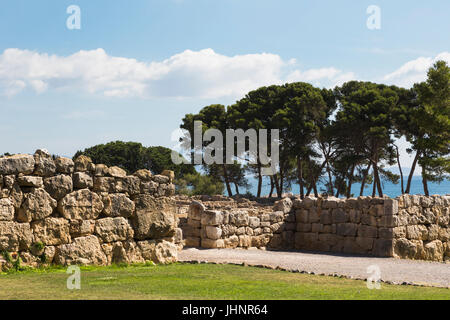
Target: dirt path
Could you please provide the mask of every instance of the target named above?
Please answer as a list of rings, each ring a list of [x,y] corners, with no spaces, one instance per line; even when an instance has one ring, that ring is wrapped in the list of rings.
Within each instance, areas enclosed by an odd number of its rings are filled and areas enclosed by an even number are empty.
[[[381,281],[398,284],[406,283],[450,288],[450,264],[434,262],[404,260],[389,258],[364,257],[319,253],[291,252],[285,252],[254,250],[230,249],[194,249],[190,248],[182,251],[179,255],[179,260],[185,262],[205,262],[246,264],[253,266],[259,266],[278,267],[286,270],[328,275],[337,275],[357,279],[367,279],[372,273],[368,273],[368,267],[373,265],[378,266],[381,273]]]

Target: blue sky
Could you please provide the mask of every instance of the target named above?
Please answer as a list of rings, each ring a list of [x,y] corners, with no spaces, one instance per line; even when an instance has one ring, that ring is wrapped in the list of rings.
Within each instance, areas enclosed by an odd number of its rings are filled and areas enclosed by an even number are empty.
[[[450,60],[450,2],[446,0],[416,1],[378,1],[326,0],[320,1],[278,0],[161,0],[105,1],[3,0],[0,9],[0,152],[32,152],[38,148],[46,148],[53,153],[70,156],[79,149],[113,140],[139,141],[146,145],[160,145],[171,146],[170,133],[179,126],[183,114],[197,111],[211,103],[231,104],[248,91],[263,85],[293,81],[307,81],[319,86],[330,87],[351,79],[378,81],[407,86],[424,79],[427,67],[438,58]],[[369,16],[366,12],[368,5],[377,5],[381,10],[381,30],[369,30],[365,24]],[[68,30],[66,8],[77,4],[81,10],[81,30]],[[403,155],[407,167],[408,158]]]

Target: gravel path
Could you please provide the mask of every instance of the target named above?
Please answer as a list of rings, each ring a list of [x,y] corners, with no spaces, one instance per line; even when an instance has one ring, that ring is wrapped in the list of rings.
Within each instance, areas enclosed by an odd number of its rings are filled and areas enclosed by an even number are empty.
[[[292,271],[329,275],[342,276],[355,279],[367,279],[372,273],[367,273],[367,268],[372,265],[380,267],[382,281],[397,284],[409,284],[433,286],[450,288],[450,264],[434,262],[404,260],[389,258],[364,257],[335,254],[295,252],[286,252],[234,249],[197,249],[189,248],[179,253],[179,261],[186,262],[204,262],[246,264],[252,266],[262,266]]]

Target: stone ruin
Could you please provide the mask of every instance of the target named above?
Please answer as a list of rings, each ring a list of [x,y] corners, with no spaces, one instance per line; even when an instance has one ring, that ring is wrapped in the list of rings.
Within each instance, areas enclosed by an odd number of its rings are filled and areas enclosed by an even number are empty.
[[[208,248],[254,248],[278,250],[301,250],[400,258],[437,261],[450,261],[450,195],[429,197],[414,195],[404,195],[395,199],[385,198],[360,197],[349,199],[307,197],[303,200],[296,198],[285,198],[272,204],[245,201],[222,197],[199,197],[193,201],[178,201],[181,212],[180,226],[183,230],[186,246]]]
[[[80,264],[89,265],[108,265],[114,263],[139,263],[150,261],[157,263],[169,263],[177,261],[177,255],[182,246],[204,248],[253,248],[277,250],[302,250],[438,261],[450,261],[450,196],[432,196],[404,195],[395,199],[363,197],[348,199],[306,197],[302,200],[295,197],[280,199],[259,199],[252,201],[245,198],[230,198],[223,196],[175,196],[173,171],[165,171],[159,175],[153,175],[147,170],[139,170],[130,176],[121,168],[95,164],[87,157],[81,156],[74,161],[61,157],[54,159],[46,150],[39,150],[33,155],[17,155],[0,158],[0,271],[11,268],[15,260],[32,267],[51,264],[64,265]]]
[[[74,161],[68,158],[59,157],[55,159],[45,150],[39,150],[33,155],[21,154],[0,158],[0,271],[11,267],[13,262],[20,258],[22,265],[34,267],[53,263],[60,265],[83,264],[107,265],[113,263],[135,263],[149,261],[157,263],[168,263],[177,261],[177,253],[182,247],[181,230],[177,228],[176,204],[173,198],[175,188],[172,182],[174,172],[166,171],[159,175],[153,175],[147,170],[140,170],[129,176],[123,169],[94,163],[87,156],[81,156]]]

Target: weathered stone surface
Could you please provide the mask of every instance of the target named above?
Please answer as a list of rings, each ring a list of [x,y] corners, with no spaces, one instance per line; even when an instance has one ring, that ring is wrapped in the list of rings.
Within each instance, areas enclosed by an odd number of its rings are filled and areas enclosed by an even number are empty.
[[[63,157],[59,157],[54,160],[56,167],[56,172],[62,174],[72,174],[74,171],[74,163],[72,159]]]
[[[35,152],[34,156],[35,164],[34,175],[40,176],[43,177],[48,177],[54,175],[56,171],[56,166],[51,155],[48,151],[43,149],[40,149]]]
[[[17,183],[22,187],[27,187],[42,188],[43,186],[43,181],[42,177],[32,176],[27,176],[19,175],[17,178]]]
[[[21,154],[17,155],[8,156],[0,158],[0,175],[13,175],[21,173],[25,175],[32,174],[34,170],[35,162],[33,155]]]
[[[136,171],[133,175],[137,177],[143,181],[151,181],[152,177],[152,173],[148,170],[146,169],[143,169]]]
[[[53,262],[56,251],[56,247],[54,246],[47,246],[44,248],[45,262],[46,263],[51,264]]]
[[[222,224],[223,220],[223,214],[219,211],[214,211],[210,210],[208,211],[204,211],[201,221],[202,225],[216,226]],[[241,223],[238,223],[238,225],[241,225]],[[248,220],[248,215],[247,218]]]
[[[116,193],[115,178],[109,177],[96,177],[94,178],[93,187],[93,191],[98,192],[111,193]]]
[[[12,221],[14,218],[14,206],[12,200],[9,198],[2,198],[4,199],[0,199],[0,221]]]
[[[109,242],[123,241],[128,240],[133,238],[134,232],[129,223],[125,218],[121,217],[114,218],[106,218],[97,220],[95,226],[95,232],[96,234],[102,242],[111,243]]]
[[[107,174],[108,168],[106,165],[102,164],[96,164],[95,167],[94,176],[98,177],[103,176],[105,176]]]
[[[185,247],[201,247],[201,241],[200,237],[186,237],[185,240]]]
[[[107,258],[102,249],[99,241],[96,236],[90,235],[92,236],[75,238],[71,244],[64,244],[57,247],[54,262],[60,265],[72,265],[76,264],[87,265],[105,265],[107,262]]]
[[[123,178],[127,176],[127,175],[126,171],[119,167],[115,166],[111,167],[110,167],[106,170],[106,174],[109,176],[117,178]]]
[[[93,179],[90,174],[89,174],[85,172],[75,172],[73,175],[73,184],[74,188],[79,189],[92,188],[93,186]]]
[[[49,193],[52,198],[59,200],[65,197],[69,193],[73,192],[73,185],[72,178],[68,175],[60,174],[62,175],[57,175],[53,177],[49,177],[44,179],[44,186],[45,190]]]
[[[221,238],[222,234],[222,229],[214,226],[206,226],[206,234],[209,239],[217,240]]]
[[[42,220],[36,221],[31,223],[31,227],[33,232],[34,238],[34,242],[41,242],[46,245],[50,245],[53,246],[57,245],[70,243],[71,239],[69,229],[69,221],[65,219],[61,218],[47,218]]]
[[[158,264],[165,264],[174,263],[177,261],[178,257],[178,247],[172,243],[167,241],[162,241],[157,244],[155,250],[153,258],[152,256],[152,261]]]
[[[151,179],[156,182],[160,184],[166,184],[170,182],[170,178],[166,176],[162,175],[156,175]]]
[[[91,158],[87,157],[88,156],[80,155],[74,162],[74,171],[77,172],[83,172],[90,171],[93,169],[95,172],[95,165],[93,165]]]
[[[169,170],[165,170],[160,174],[167,177],[168,177],[170,182],[173,182],[174,178],[175,180],[175,175],[174,171]]]
[[[274,203],[274,210],[276,211],[280,211],[286,214],[290,212],[292,208],[293,204],[292,200],[289,198],[285,198]]]
[[[442,242],[438,240],[435,240],[424,244],[425,258],[426,260],[435,261],[442,261],[444,258],[444,248]]]
[[[134,199],[136,208],[135,213],[132,219],[132,223],[135,231],[135,237],[140,240],[151,239],[158,239],[173,236],[176,228],[176,208],[174,200],[169,198],[155,198],[149,195],[139,195]]]
[[[83,237],[94,234],[95,229],[95,220],[71,220],[70,223],[70,233],[71,237],[75,238],[79,237]]]
[[[260,219],[257,217],[249,217],[249,225],[250,227],[256,229],[254,228],[259,228],[260,224]]]
[[[196,201],[192,201],[189,207],[188,212],[188,217],[193,220],[197,220],[200,221],[203,213],[206,209],[202,202]]]
[[[99,196],[87,189],[83,189],[71,193],[67,195],[61,200],[58,203],[58,210],[63,217],[67,219],[74,220],[80,220],[84,219],[88,220],[92,219],[96,219],[103,210],[103,204]]]
[[[124,194],[108,194],[110,195],[105,195],[102,199],[104,206],[103,212],[106,216],[111,217],[123,217],[128,218],[133,215],[135,210],[135,203]]]
[[[202,238],[201,241],[201,246],[202,248],[211,249],[221,248],[225,248],[225,245],[224,240],[220,239],[221,240],[215,240],[206,238]]]
[[[57,205],[57,201],[52,198],[44,189],[34,189],[32,192],[25,194],[23,202],[18,212],[17,217],[18,222],[30,222],[36,220],[44,219],[52,214]]]
[[[33,240],[33,236],[30,227],[29,223],[20,223],[9,221],[0,221],[0,251],[5,250],[9,252],[15,252],[21,250],[28,250]]]

